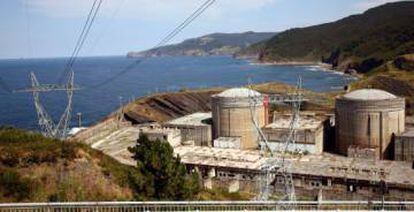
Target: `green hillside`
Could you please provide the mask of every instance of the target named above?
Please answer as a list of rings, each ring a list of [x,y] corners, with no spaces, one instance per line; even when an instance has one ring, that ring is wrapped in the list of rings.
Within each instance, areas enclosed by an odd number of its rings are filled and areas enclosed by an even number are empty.
[[[127,56],[132,57],[137,57],[149,54],[149,55],[154,56],[180,56],[184,55],[189,56],[222,55],[231,55],[240,50],[250,45],[270,38],[276,34],[272,32],[246,32],[242,33],[216,33],[210,34],[195,38],[189,39],[177,44],[168,45],[153,49],[141,52],[129,52]]]
[[[109,157],[82,144],[69,142],[64,142],[43,137],[42,135],[21,130],[2,127],[0,131],[0,202],[34,202],[57,201],[83,201],[106,200],[126,200],[133,199],[134,192],[126,179],[130,176],[140,175],[132,167],[126,166],[121,164]]]
[[[254,56],[260,60],[266,62],[286,62],[295,61],[302,62],[306,61],[331,63],[334,68],[345,71],[350,69],[354,69],[361,73],[367,72],[374,68],[379,66],[399,55],[406,54],[414,52],[414,2],[397,2],[395,3],[390,3],[368,10],[362,14],[350,16],[334,22],[308,27],[291,29],[278,34],[267,41],[255,44],[250,47],[243,50],[236,55],[241,56]]]
[[[102,201],[145,200],[239,200],[251,198],[250,194],[230,193],[220,190],[203,190],[200,186],[197,173],[188,174],[185,167],[178,158],[173,155],[172,147],[165,142],[157,141],[148,141],[144,135],[137,142],[137,146],[130,149],[137,161],[137,167],[124,165],[99,151],[95,150],[84,144],[46,138],[39,134],[8,127],[0,127],[0,203],[9,202],[43,202],[66,201]]]

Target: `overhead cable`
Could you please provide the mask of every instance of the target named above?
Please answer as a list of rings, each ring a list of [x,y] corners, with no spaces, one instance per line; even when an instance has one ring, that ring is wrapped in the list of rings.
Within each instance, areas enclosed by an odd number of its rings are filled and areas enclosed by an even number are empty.
[[[71,55],[71,56],[65,66],[63,71],[58,80],[58,83],[61,83],[68,74],[76,60],[79,53],[82,48],[85,41],[93,24],[94,21],[103,1],[104,0],[94,0],[94,1],[90,10],[87,16],[85,23],[82,28],[82,30],[78,38],[75,46]]]
[[[217,0],[207,0],[201,5],[189,16],[180,24],[176,27],[162,39],[159,43],[149,50],[148,50],[144,56],[136,60],[130,64],[113,76],[94,86],[90,87],[92,89],[98,88],[118,78],[131,70],[137,65],[141,63],[145,60],[149,58],[151,54],[151,49],[156,51],[155,53],[157,52],[157,48],[164,45],[170,41],[186,27],[190,24],[206,10]]]

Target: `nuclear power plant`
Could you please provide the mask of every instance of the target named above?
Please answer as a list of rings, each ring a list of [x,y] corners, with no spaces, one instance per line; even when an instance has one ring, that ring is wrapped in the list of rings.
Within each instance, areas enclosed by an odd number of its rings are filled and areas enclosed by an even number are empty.
[[[394,200],[414,200],[414,171],[413,167],[414,149],[414,134],[412,130],[405,127],[405,100],[385,91],[374,89],[360,89],[337,96],[333,114],[310,111],[299,111],[297,121],[292,122],[295,113],[277,110],[278,106],[272,107],[268,105],[277,102],[286,106],[292,105],[294,100],[290,97],[272,94],[263,94],[248,88],[231,88],[211,96],[211,112],[201,111],[161,123],[142,124],[134,125],[130,124],[120,128],[110,120],[77,134],[76,137],[120,161],[130,165],[135,164],[126,148],[134,145],[140,132],[145,132],[149,138],[164,140],[173,146],[174,151],[189,170],[194,170],[200,173],[204,187],[226,189],[230,192],[245,191],[256,193],[263,192],[258,184],[263,183],[263,167],[270,165],[276,167],[268,184],[272,194],[279,195],[285,191],[286,176],[278,171],[278,158],[283,157],[290,167],[291,181],[297,196],[331,199],[345,199],[349,200],[386,198]],[[263,152],[263,141],[266,141],[267,148],[275,153],[273,157]],[[294,136],[293,142],[286,147],[286,141]],[[101,129],[106,133],[97,133]]]

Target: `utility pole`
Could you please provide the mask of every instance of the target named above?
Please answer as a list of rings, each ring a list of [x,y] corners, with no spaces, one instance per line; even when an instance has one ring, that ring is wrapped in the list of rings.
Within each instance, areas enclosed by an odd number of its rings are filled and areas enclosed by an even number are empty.
[[[82,126],[82,113],[80,112],[77,113],[78,121],[78,127],[81,128]]]
[[[121,126],[121,122],[122,124],[124,114],[122,113],[124,113],[123,108],[123,97],[121,96],[119,96],[119,101],[120,107],[118,117],[118,128],[122,127]]]

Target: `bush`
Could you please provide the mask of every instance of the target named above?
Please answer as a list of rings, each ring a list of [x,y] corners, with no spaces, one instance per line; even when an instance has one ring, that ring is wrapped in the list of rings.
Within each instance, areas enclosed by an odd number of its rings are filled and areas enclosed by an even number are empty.
[[[24,178],[18,173],[12,170],[8,169],[1,169],[0,167],[0,192],[1,196],[7,197],[10,198],[14,198],[19,201],[26,199],[28,199],[36,188],[37,187],[37,183],[28,178]]]
[[[76,156],[76,150],[79,144],[62,141],[55,139],[46,138],[39,134],[35,133],[30,133],[20,130],[7,127],[2,127],[0,130],[0,151],[5,153],[0,155],[0,164],[10,167],[25,166],[32,164],[49,163],[55,163],[59,158],[68,159],[74,159]]]

